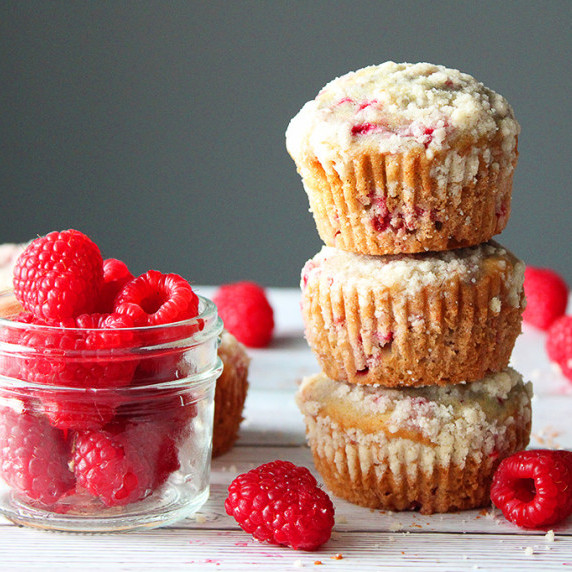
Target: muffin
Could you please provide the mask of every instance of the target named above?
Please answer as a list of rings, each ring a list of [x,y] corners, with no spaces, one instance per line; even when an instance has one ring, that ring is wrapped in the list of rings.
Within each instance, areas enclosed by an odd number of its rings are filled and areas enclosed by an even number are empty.
[[[306,338],[322,369],[331,379],[358,384],[376,384],[392,387],[400,386],[445,385],[481,379],[489,372],[502,370],[507,366],[516,339],[520,332],[524,297],[524,264],[495,241],[476,246],[447,252],[380,256],[361,255],[326,246],[303,267],[301,283],[302,295],[301,305]]]
[[[215,457],[224,453],[231,449],[238,437],[239,426],[243,418],[242,415],[248,387],[248,380],[249,358],[243,345],[231,334],[225,331],[221,337],[221,343],[218,349],[218,354],[223,364],[223,371],[216,383],[214,403],[213,442],[212,456]]]
[[[424,514],[468,509],[488,505],[491,480],[498,463],[507,456],[526,447],[529,441],[531,420],[531,383],[524,383],[520,374],[509,368],[476,382],[452,386],[394,389],[377,386],[360,386],[330,380],[323,373],[304,379],[295,399],[304,417],[315,466],[329,489],[338,496],[358,505],[391,510],[419,510]]]
[[[517,160],[517,141],[520,128],[507,101],[469,75],[430,63],[402,64],[387,62],[349,73],[330,82],[291,120],[286,133],[286,146],[301,175],[320,236],[325,244],[349,251],[376,255],[446,250],[475,245],[486,241],[503,230],[509,218],[513,175]]]

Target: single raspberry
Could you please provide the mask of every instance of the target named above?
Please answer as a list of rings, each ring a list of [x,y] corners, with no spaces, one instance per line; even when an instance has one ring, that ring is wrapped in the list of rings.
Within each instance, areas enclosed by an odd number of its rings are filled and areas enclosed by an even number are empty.
[[[308,469],[297,466],[288,461],[276,460],[238,476],[229,487],[229,494],[225,502],[226,513],[233,516],[243,530],[252,534],[255,539],[275,544],[287,545],[295,549],[315,550],[329,539],[334,525],[334,507],[328,495],[321,489]]]
[[[540,329],[545,330],[559,317],[565,313],[568,301],[569,289],[562,277],[553,270],[528,266],[525,270],[524,289],[527,302],[526,308],[523,313],[523,320],[528,323]]]
[[[45,505],[52,505],[75,487],[75,480],[73,474],[68,467],[70,451],[62,432],[50,426],[45,419],[25,410],[19,411],[3,406],[0,410],[0,475],[12,489],[28,497]]]
[[[125,387],[130,384],[139,360],[129,350],[139,344],[129,316],[114,314],[83,314],[76,318],[58,322],[48,322],[36,319],[32,327],[22,332],[19,343],[28,350],[21,358],[19,377],[26,381],[45,386],[45,390],[36,389],[35,393],[40,399],[45,413],[53,425],[61,429],[93,429],[100,428],[111,420],[120,401],[119,397],[111,392],[101,392],[97,390]],[[82,392],[66,390],[66,388],[81,388]]]
[[[73,458],[73,465],[78,484],[97,497],[107,506],[121,506],[144,499],[165,482],[169,475],[179,468],[176,446],[170,436],[165,435],[163,424],[147,420],[141,423],[113,424],[100,431],[77,432],[75,439]]]
[[[539,528],[560,522],[572,513],[572,451],[530,450],[517,453],[503,460],[496,471],[491,489],[491,500],[500,509],[508,520],[521,527],[528,528]]]
[[[182,358],[186,348],[178,342],[189,337],[204,327],[204,321],[198,318],[192,322],[177,324],[197,317],[199,299],[187,281],[176,274],[163,274],[157,271],[152,270],[128,282],[118,294],[115,301],[115,312],[132,318],[137,326],[163,326],[140,330],[141,345],[148,350],[142,358],[134,378],[138,384],[158,383],[183,377],[185,372],[179,371],[179,365],[189,368]]]
[[[548,356],[551,360],[559,365],[564,375],[572,382],[572,316],[566,315],[559,318],[552,324],[548,330],[546,340],[546,348]]]
[[[267,346],[272,338],[274,327],[274,319],[273,310],[268,300],[264,289],[256,283],[248,281],[244,281],[221,286],[214,295],[213,300],[217,306],[219,314],[224,323],[226,329],[236,337],[239,341],[248,346],[254,348]]]
[[[103,261],[103,282],[99,297],[99,311],[102,313],[111,313],[113,309],[115,298],[119,291],[124,287],[127,282],[131,281],[134,277],[129,270],[127,266],[123,261],[114,258],[110,258]]]
[[[117,295],[114,306],[115,312],[131,315],[137,326],[153,326],[172,323],[193,318],[198,315],[198,298],[187,281],[176,274],[163,274],[154,270],[149,270],[148,272],[128,282]]]
[[[52,232],[31,242],[19,258],[14,269],[14,291],[17,298],[26,310],[30,311],[37,317],[52,320],[61,320],[75,317],[82,313],[89,313],[96,309],[99,293],[103,280],[103,260],[98,247],[84,234],[74,229],[60,232]]]

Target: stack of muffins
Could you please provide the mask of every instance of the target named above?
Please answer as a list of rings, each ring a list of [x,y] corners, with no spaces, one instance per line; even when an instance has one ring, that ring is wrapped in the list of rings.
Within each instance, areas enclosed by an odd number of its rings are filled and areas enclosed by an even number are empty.
[[[300,173],[324,248],[302,269],[302,308],[306,337],[323,371],[304,380],[295,398],[303,414],[315,465],[331,492],[359,505],[394,510],[420,509],[424,514],[487,506],[491,479],[500,460],[528,445],[531,419],[531,387],[507,364],[522,324],[524,264],[491,238],[503,230],[509,217],[513,173],[517,160],[517,139],[520,129],[506,100],[468,75],[442,66],[386,62],[334,79],[292,119],[286,134],[287,147]]]

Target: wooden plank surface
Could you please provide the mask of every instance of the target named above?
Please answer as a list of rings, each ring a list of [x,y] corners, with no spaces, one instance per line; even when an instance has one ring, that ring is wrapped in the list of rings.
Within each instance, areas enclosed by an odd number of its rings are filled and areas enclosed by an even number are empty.
[[[223,505],[228,485],[237,474],[265,462],[278,458],[287,459],[314,470],[304,435],[304,424],[294,402],[294,393],[301,378],[316,371],[317,365],[303,338],[296,290],[272,289],[269,294],[276,311],[277,334],[271,348],[251,351],[250,388],[239,442],[232,451],[212,462],[211,497],[196,517],[159,530],[113,535],[91,535],[50,533],[22,528],[0,519],[0,571],[17,570],[282,570],[317,567],[335,570],[474,570],[565,570],[572,566],[572,518],[554,529],[554,539],[544,531],[525,531],[507,522],[496,509],[426,516],[415,513],[396,513],[362,508],[333,497],[336,510],[336,526],[331,540],[316,553],[308,553],[258,543],[240,530],[232,518],[226,515]],[[572,449],[572,387],[548,361],[544,351],[544,334],[525,327],[513,354],[513,365],[534,383],[532,447],[562,447]],[[201,293],[211,296],[213,288],[198,288]]]

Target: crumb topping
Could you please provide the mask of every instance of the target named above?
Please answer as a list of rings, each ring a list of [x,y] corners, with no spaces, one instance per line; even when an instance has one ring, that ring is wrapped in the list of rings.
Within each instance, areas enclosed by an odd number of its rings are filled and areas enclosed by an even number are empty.
[[[455,276],[466,282],[474,283],[486,273],[502,273],[507,290],[510,303],[515,307],[519,306],[524,278],[524,264],[496,242],[492,241],[474,247],[434,253],[376,256],[357,254],[326,246],[303,267],[301,286],[303,290],[312,279],[329,280],[332,286],[337,282],[347,287],[356,287],[398,289],[406,295],[414,295],[425,287],[442,285]]]
[[[524,383],[520,374],[510,367],[501,372],[490,375],[478,382],[458,384],[444,387],[434,386],[395,389],[378,386],[354,385],[331,380],[322,373],[304,379],[296,397],[298,405],[304,415],[316,418],[326,417],[343,427],[361,430],[365,434],[375,433],[388,436],[403,437],[447,450],[455,448],[455,455],[465,450],[485,448],[489,453],[494,451],[495,440],[517,417],[530,416],[531,382]]]
[[[520,128],[506,99],[483,85],[470,75],[442,66],[425,63],[402,63],[386,62],[380,65],[367,67],[334,79],[323,88],[314,100],[308,102],[292,120],[286,132],[287,148],[294,159],[311,151],[322,162],[333,160],[341,152],[353,156],[361,153],[366,149],[373,148],[380,152],[393,153],[415,148],[425,151],[430,158],[437,151],[449,149],[452,142],[465,141],[473,144],[483,139],[489,141],[498,136],[502,139],[503,152],[512,157],[516,149],[516,141]]]

